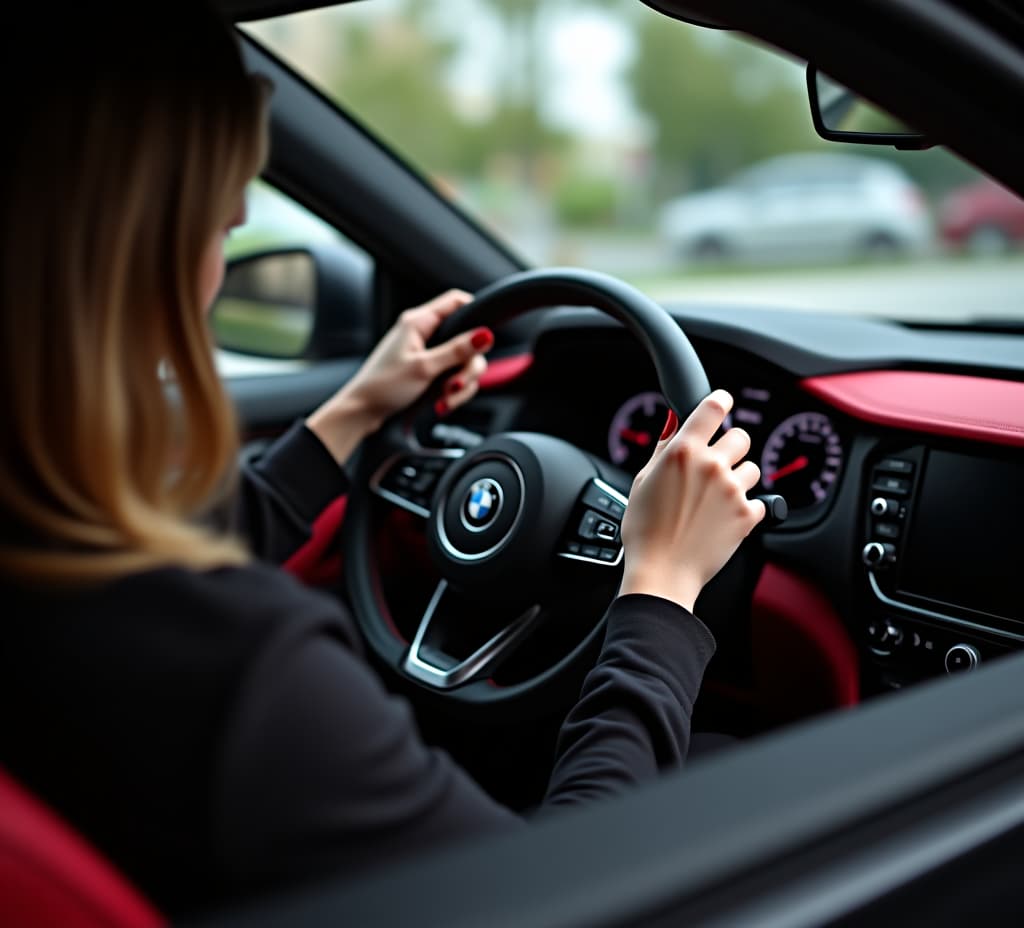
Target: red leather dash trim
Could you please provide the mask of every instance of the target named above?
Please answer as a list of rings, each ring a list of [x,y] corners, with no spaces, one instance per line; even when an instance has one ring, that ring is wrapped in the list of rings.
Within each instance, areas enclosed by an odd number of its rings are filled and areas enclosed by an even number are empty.
[[[347,496],[341,496],[330,503],[313,523],[311,538],[287,559],[284,568],[307,584],[313,586],[322,586],[335,582],[341,576],[342,558],[337,538],[343,520],[347,502]]]
[[[865,371],[809,378],[800,382],[803,389],[840,410],[863,420],[889,426],[980,441],[1024,447],[1024,383],[970,376],[917,371]]]
[[[754,593],[752,611],[752,640],[755,682],[764,709],[778,721],[788,721],[808,715],[857,704],[859,700],[859,664],[857,650],[842,621],[829,601],[820,590],[806,579],[782,567],[769,563],[764,568]]]
[[[480,379],[480,389],[492,389],[507,385],[522,376],[533,365],[533,354],[527,353],[490,361],[486,370]]]

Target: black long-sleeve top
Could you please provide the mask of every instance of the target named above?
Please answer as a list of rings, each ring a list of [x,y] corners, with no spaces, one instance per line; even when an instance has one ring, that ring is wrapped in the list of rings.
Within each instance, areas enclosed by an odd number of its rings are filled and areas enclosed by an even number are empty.
[[[95,588],[65,592],[8,586],[0,637],[0,763],[86,835],[167,914],[175,916],[297,881],[345,874],[450,840],[521,824],[518,816],[497,804],[442,751],[423,744],[407,703],[387,693],[362,658],[361,641],[350,617],[335,598],[304,587],[284,572],[259,561],[249,566],[199,572],[170,567],[130,575]],[[682,763],[688,748],[690,710],[715,641],[687,610],[660,598],[635,595],[618,598],[608,611],[604,648],[560,734],[545,806],[569,805],[607,796]],[[344,475],[312,433],[297,425],[242,474],[237,524],[246,530],[258,556],[280,562],[309,536],[311,522],[329,500],[346,489]]]

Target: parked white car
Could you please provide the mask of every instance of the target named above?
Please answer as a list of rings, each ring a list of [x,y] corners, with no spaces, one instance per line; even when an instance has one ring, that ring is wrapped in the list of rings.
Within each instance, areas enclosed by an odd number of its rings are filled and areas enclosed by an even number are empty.
[[[746,170],[724,186],[687,195],[667,203],[660,214],[659,233],[677,257],[684,260],[811,261],[922,254],[931,248],[935,235],[928,206],[919,189],[899,167],[883,159],[839,154],[802,153],[771,158]]]

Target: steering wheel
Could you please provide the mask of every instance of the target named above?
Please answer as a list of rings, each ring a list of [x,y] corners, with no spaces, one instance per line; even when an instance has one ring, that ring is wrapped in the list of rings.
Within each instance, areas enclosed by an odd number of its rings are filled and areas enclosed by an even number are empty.
[[[355,616],[374,655],[402,675],[459,703],[521,703],[538,695],[580,661],[604,632],[597,622],[573,648],[540,671],[512,685],[496,686],[486,678],[542,623],[551,621],[598,590],[604,590],[606,607],[619,583],[623,553],[619,531],[630,485],[569,442],[544,434],[524,432],[496,433],[469,450],[420,447],[406,418],[398,417],[367,442],[350,494],[345,521],[345,574]],[[512,274],[488,287],[444,322],[431,341],[436,344],[475,326],[494,326],[536,308],[567,305],[596,308],[620,321],[650,355],[666,402],[683,421],[710,390],[706,373],[686,335],[664,309],[630,285],[607,275],[580,269],[553,269]],[[441,577],[408,646],[396,633],[382,595],[371,543],[374,497],[423,518],[429,553]]]

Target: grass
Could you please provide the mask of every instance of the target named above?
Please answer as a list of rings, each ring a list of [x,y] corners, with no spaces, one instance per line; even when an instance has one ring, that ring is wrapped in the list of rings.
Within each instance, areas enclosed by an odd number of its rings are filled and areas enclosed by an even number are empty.
[[[302,354],[309,340],[313,322],[312,310],[305,307],[283,306],[222,296],[215,305],[211,314],[211,322],[218,346],[223,348],[248,354],[279,358],[297,358]]]

